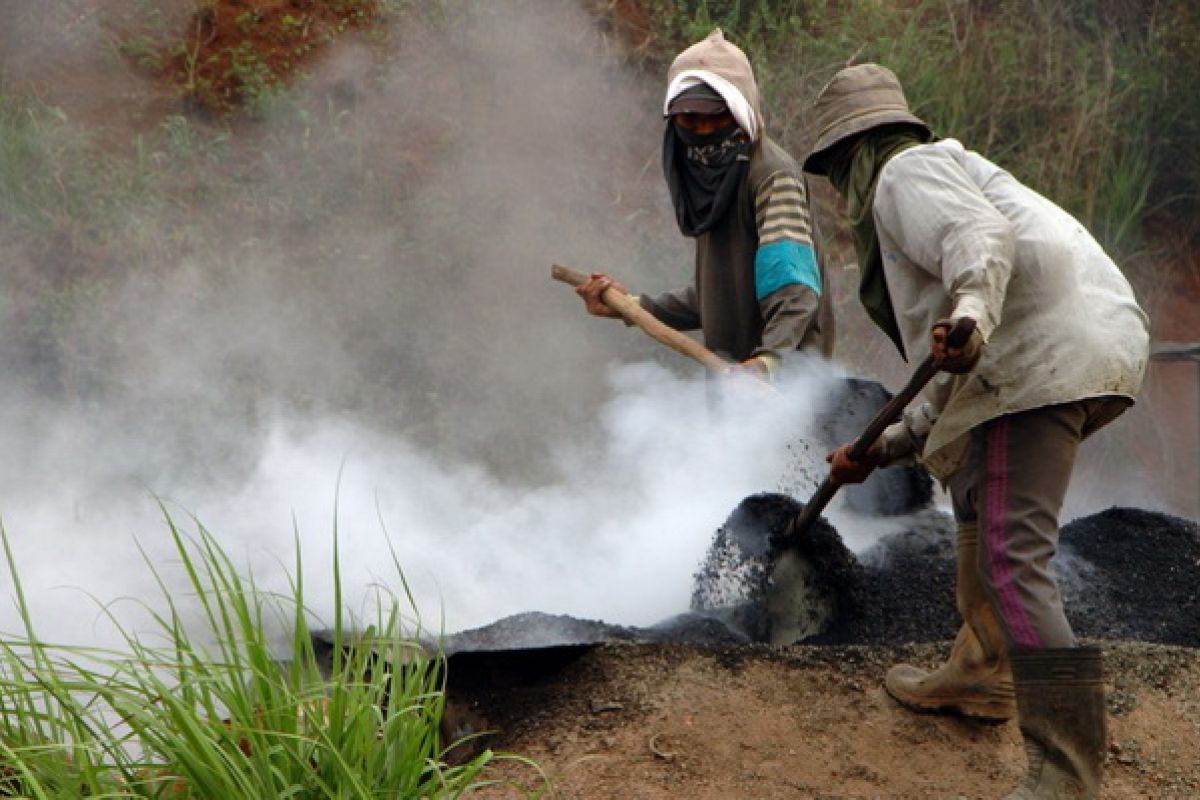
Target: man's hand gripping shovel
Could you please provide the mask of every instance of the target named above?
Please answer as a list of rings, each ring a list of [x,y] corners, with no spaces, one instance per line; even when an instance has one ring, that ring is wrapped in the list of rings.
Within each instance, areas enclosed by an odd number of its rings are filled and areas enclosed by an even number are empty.
[[[944,359],[930,353],[913,373],[906,386],[887,403],[868,424],[862,433],[849,448],[848,455],[852,461],[861,462],[887,426],[899,419],[905,408],[943,367]],[[842,484],[830,474],[822,482],[811,499],[793,519],[776,543],[738,541],[744,552],[761,555],[766,548],[777,549],[787,547],[788,543],[801,539],[821,514]],[[966,346],[975,330],[976,320],[963,316],[950,330],[945,339],[946,348],[958,350]]]
[[[727,376],[734,372],[739,365],[720,356],[684,334],[664,324],[646,310],[631,296],[617,288],[609,286],[602,294],[602,300],[626,322],[639,328],[648,335],[679,353],[695,360],[716,375]],[[552,266],[551,275],[554,279],[576,287],[580,286],[589,280],[589,275],[558,264]],[[741,373],[755,378],[753,385],[774,391],[774,386],[748,372]]]

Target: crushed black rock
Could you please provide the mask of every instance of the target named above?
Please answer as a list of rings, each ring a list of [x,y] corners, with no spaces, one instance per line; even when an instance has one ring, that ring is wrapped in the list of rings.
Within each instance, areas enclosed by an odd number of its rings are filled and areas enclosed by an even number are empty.
[[[846,508],[858,513],[885,516],[894,516],[912,513],[928,505],[932,499],[932,480],[926,470],[918,466],[899,466],[876,471],[862,484],[842,487]],[[857,440],[876,414],[893,396],[883,385],[873,380],[850,377],[843,380],[817,413],[816,431],[829,449]]]
[[[843,625],[862,613],[863,570],[832,526],[821,518],[801,537],[793,537],[784,542],[791,521],[803,508],[799,502],[783,494],[765,493],[745,498],[718,530],[704,563],[696,574],[691,605],[694,611],[710,614],[751,639],[778,644],[792,643]],[[767,543],[765,551],[743,546],[746,541]]]
[[[745,644],[753,641],[750,637],[710,615],[692,612],[688,612],[671,618],[641,632],[644,640],[668,643],[687,643],[705,647],[718,647]]]
[[[1057,562],[1066,612],[1076,633],[1082,637],[1119,639],[1200,647],[1200,524],[1163,513],[1124,507],[1114,507],[1100,513],[1076,519],[1062,528]]]
[[[1114,508],[1073,521],[1062,528],[1060,554],[1055,560],[1068,618],[1080,638],[1118,640],[1200,647],[1200,525],[1168,514],[1125,508]],[[855,560],[857,569],[849,571],[845,589],[827,588],[851,598],[843,607],[856,612],[832,618],[820,632],[790,640],[810,644],[899,644],[952,639],[960,623],[954,600],[955,564],[955,525],[951,516],[931,506],[912,516],[908,530],[885,537]],[[773,559],[751,559],[757,582],[745,580],[735,568],[732,581],[741,587],[741,594],[714,592],[710,587],[728,585],[722,565],[738,561],[728,550],[728,528],[745,513],[739,508],[716,534],[710,556],[697,574],[693,604],[699,611],[711,597],[740,597],[742,606],[720,607],[715,615],[733,625],[752,620],[759,626],[742,624],[741,630],[759,642],[787,643],[770,625],[788,616],[771,610],[773,596],[770,578],[778,575]],[[846,549],[839,542],[831,548],[839,560]],[[801,618],[808,610],[795,610],[790,614]],[[748,498],[743,504],[762,502],[757,498]]]
[[[813,644],[897,644],[934,641],[953,638],[960,624],[955,602],[955,526],[952,517],[931,506],[912,516],[907,529],[883,538],[859,556],[865,575],[860,614],[806,642]]]
[[[716,650],[798,643],[839,650],[847,646],[899,646],[951,640],[960,623],[954,600],[955,558],[953,518],[931,506],[910,517],[907,530],[887,536],[856,558],[844,545],[836,530],[822,519],[805,538],[782,549],[802,562],[800,571],[781,572],[778,539],[801,504],[782,494],[762,494],[746,498],[717,532],[707,558],[695,576],[692,610],[650,627],[632,627],[534,612],[508,617],[483,627],[447,636],[435,644],[447,655],[452,683],[479,687],[530,686],[556,673],[597,647],[623,643],[701,646]],[[1200,648],[1200,525],[1166,514],[1127,508],[1114,508],[1071,522],[1062,529],[1059,570],[1068,617],[1081,639],[1138,642]],[[737,538],[750,529],[772,541],[775,553],[765,559],[749,559],[736,547]],[[780,591],[778,581],[794,582],[788,591]]]

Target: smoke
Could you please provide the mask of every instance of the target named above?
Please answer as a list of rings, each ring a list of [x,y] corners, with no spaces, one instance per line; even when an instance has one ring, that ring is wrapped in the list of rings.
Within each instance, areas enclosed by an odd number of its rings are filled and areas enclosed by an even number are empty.
[[[173,589],[185,589],[159,501],[184,531],[202,523],[263,589],[286,591],[297,537],[312,608],[329,622],[334,529],[338,531],[344,590],[352,604],[377,584],[402,594],[395,556],[427,629],[454,631],[528,609],[644,625],[686,609],[693,574],[715,529],[746,494],[776,488],[787,458],[784,442],[801,434],[825,375],[815,366],[777,402],[747,395],[713,406],[710,387],[681,358],[616,323],[587,317],[577,297],[548,278],[552,262],[613,272],[636,291],[674,288],[690,276],[690,246],[675,231],[658,168],[660,88],[621,64],[612,43],[578,7],[527,2],[448,4],[440,19],[414,17],[386,54],[367,41],[339,40],[314,68],[296,100],[229,135],[175,112],[146,130],[163,93],[113,54],[120,28],[87,4],[63,8],[54,25],[31,0],[8,5],[0,71],[41,98],[80,138],[115,144],[92,178],[107,181],[132,142],[171,179],[167,195],[121,196],[121,214],[88,217],[109,226],[49,248],[4,220],[0,244],[13,267],[4,287],[16,300],[1,320],[7,397],[0,405],[0,430],[9,456],[0,466],[0,510],[41,635],[54,641],[113,641],[102,603],[125,625],[142,627],[158,593],[147,560]],[[66,47],[63,63],[90,65],[85,83],[41,56]],[[167,3],[160,27],[187,26],[187,16]],[[0,631],[19,628],[16,610],[0,607]]]
[[[745,495],[775,489],[796,463],[784,445],[805,440],[808,414],[830,375],[814,366],[776,404],[755,396],[710,409],[709,389],[680,358],[617,323],[586,317],[578,298],[547,275],[554,262],[613,273],[636,292],[678,288],[691,276],[691,247],[676,231],[659,170],[661,86],[622,64],[617,47],[578,6],[527,1],[431,4],[429,14],[413,13],[383,50],[368,38],[338,38],[300,85],[233,133],[188,116],[170,89],[131,68],[131,20],[160,32],[187,31],[193,3],[10,2],[0,9],[0,87],[38,97],[54,124],[34,131],[52,158],[25,162],[53,191],[36,199],[37,218],[58,219],[102,185],[110,190],[61,230],[33,229],[0,200],[0,364],[6,389],[0,403],[0,511],[43,636],[70,641],[112,640],[99,604],[139,626],[158,591],[139,551],[182,588],[158,497],[186,529],[193,513],[264,588],[285,591],[298,536],[312,606],[328,617],[333,530],[337,527],[346,594],[352,601],[377,583],[401,592],[393,550],[427,628],[454,631],[529,609],[643,625],[686,609],[692,578],[713,533]],[[822,475],[819,453],[803,451],[807,464],[787,487],[803,500]],[[880,535],[865,522],[836,520],[856,550]],[[80,140],[109,148],[80,179]],[[152,179],[129,180],[130,159],[157,168]],[[14,608],[1,606],[0,631],[18,628]]]
[[[683,284],[690,272],[690,248],[673,230],[656,166],[661,126],[652,88],[619,64],[592,19],[568,4],[549,13],[535,3],[516,1],[505,4],[449,4],[445,20],[410,19],[386,57],[362,42],[341,39],[314,69],[297,101],[231,136],[175,113],[139,141],[149,162],[164,164],[166,203],[120,197],[127,213],[86,221],[109,226],[99,253],[23,252],[24,296],[53,295],[51,303],[36,299],[5,354],[36,388],[129,417],[137,432],[156,427],[155,443],[188,451],[186,461],[170,464],[171,478],[213,477],[245,464],[242,443],[256,440],[265,420],[280,410],[355,416],[408,434],[443,453],[480,458],[508,474],[527,476],[602,400],[604,364],[653,356],[652,348],[616,328],[584,317],[578,300],[547,277],[551,262],[613,272],[634,287],[655,291]],[[88,110],[104,92],[65,114],[86,135],[132,142],[146,126],[120,112],[135,75],[114,67],[103,120]],[[72,100],[64,79],[44,88],[51,104]],[[108,54],[114,43],[97,34],[82,41]],[[111,130],[126,121],[124,138]]]
[[[1113,507],[1129,507],[1187,516],[1195,516],[1187,495],[1188,476],[1194,467],[1194,454],[1169,428],[1173,409],[1161,398],[1146,390],[1132,408],[1083,442],[1076,456],[1076,466],[1060,518],[1061,524]],[[1148,390],[1154,376],[1149,374],[1147,381]],[[1182,461],[1173,463],[1172,456]]]
[[[446,458],[407,439],[345,419],[274,419],[265,431],[258,460],[237,490],[187,487],[178,497],[164,498],[166,510],[184,531],[194,531],[193,513],[265,591],[287,592],[295,537],[301,544],[308,598],[321,621],[331,622],[333,531],[337,529],[343,585],[352,605],[378,584],[401,595],[403,579],[415,596],[415,610],[427,631],[454,631],[532,609],[624,624],[652,624],[687,609],[693,577],[716,528],[745,495],[772,489],[789,466],[786,442],[810,438],[807,409],[827,387],[828,371],[816,365],[778,396],[735,383],[725,388],[726,401],[709,405],[704,378],[680,379],[657,365],[643,363],[614,368],[610,374],[612,394],[583,442],[555,452],[560,480],[539,485],[515,485],[480,463]],[[6,502],[6,523],[42,635],[55,640],[92,641],[112,635],[95,602],[134,598],[155,603],[150,564],[172,580],[179,567],[161,515],[151,497],[112,483],[113,465],[106,451],[80,447],[79,431],[62,430],[58,442],[43,444],[46,474],[32,476],[44,493]],[[117,603],[113,611],[123,626],[142,624],[144,615],[135,603]],[[0,628],[11,631],[17,623],[11,608],[0,613]],[[50,472],[67,478],[49,494]],[[64,476],[68,449],[80,460]],[[97,474],[86,465],[108,461]]]

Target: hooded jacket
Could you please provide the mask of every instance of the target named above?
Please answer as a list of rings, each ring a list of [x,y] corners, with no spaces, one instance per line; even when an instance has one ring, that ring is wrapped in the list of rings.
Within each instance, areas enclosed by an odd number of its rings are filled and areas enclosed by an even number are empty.
[[[749,166],[734,204],[712,228],[696,237],[694,282],[682,290],[639,299],[643,307],[663,322],[678,330],[702,329],[706,347],[736,361],[764,355],[772,365],[799,349],[830,356],[833,342],[833,322],[817,235],[809,207],[807,184],[797,162],[764,133],[759,94],[750,63],[741,50],[725,40],[719,29],[681,53],[670,67],[663,113],[678,94],[702,81],[721,95],[737,123],[752,139]]]

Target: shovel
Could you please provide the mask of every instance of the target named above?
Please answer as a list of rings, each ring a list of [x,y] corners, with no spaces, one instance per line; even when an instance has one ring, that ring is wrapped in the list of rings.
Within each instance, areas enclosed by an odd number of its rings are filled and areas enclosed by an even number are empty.
[[[851,447],[849,455],[855,461],[861,460],[886,427],[898,419],[906,407],[934,376],[940,371],[941,361],[930,353],[914,372],[905,387],[880,409]],[[811,499],[793,519],[776,544],[780,548],[803,537],[817,519],[836,493],[841,484],[833,480],[832,476],[826,476]],[[967,343],[976,326],[976,320],[969,318],[961,318],[948,334],[946,342],[949,347],[960,348]]]
[[[736,364],[723,358],[689,337],[664,324],[643,308],[629,295],[613,287],[608,287],[600,298],[628,323],[637,326],[653,338],[682,354],[695,360],[715,374],[724,374]],[[589,279],[589,275],[556,263],[551,270],[551,276],[556,280],[578,287]]]

